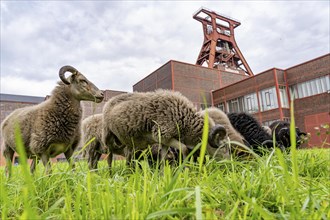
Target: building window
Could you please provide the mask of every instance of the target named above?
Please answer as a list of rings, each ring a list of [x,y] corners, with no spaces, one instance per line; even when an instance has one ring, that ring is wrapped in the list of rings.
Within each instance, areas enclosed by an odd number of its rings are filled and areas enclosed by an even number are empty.
[[[251,94],[233,99],[228,101],[227,104],[227,112],[247,112],[251,113],[258,112],[258,106],[257,97],[256,93],[251,93]]]
[[[240,98],[236,98],[228,101],[227,104],[227,111],[230,112],[243,112],[244,110],[244,97],[238,97]]]
[[[279,120],[277,119],[273,120],[271,120],[262,122],[262,125],[267,126],[269,126],[273,123]]]
[[[278,108],[277,96],[276,95],[275,87],[270,87],[272,88],[265,89],[260,91],[259,93],[261,101],[261,111],[266,111],[272,109]]]
[[[244,97],[244,107],[243,111],[246,112],[251,113],[258,112],[259,109],[258,108],[257,96],[256,93],[252,93],[250,94],[249,94],[245,96]]]
[[[284,117],[283,120],[287,122],[290,122],[292,120],[288,117]]]
[[[228,112],[239,112],[239,107],[238,98],[228,101],[227,105],[228,107]]]
[[[290,86],[290,88],[291,96],[294,98],[292,99],[298,98],[302,98],[327,92],[329,92],[330,90],[330,79],[329,75],[321,77],[315,79],[300,83]]]
[[[289,108],[288,95],[287,97],[286,87],[284,86],[279,86],[280,95],[281,103],[282,107],[287,108]]]
[[[265,100],[266,106],[271,106],[270,95],[271,93],[267,91],[266,93],[265,91]]]
[[[245,99],[246,103],[246,109],[248,110],[252,110],[252,108],[251,97],[248,97]]]
[[[224,113],[225,111],[225,104],[223,103],[221,103],[216,106],[216,107],[223,111]]]

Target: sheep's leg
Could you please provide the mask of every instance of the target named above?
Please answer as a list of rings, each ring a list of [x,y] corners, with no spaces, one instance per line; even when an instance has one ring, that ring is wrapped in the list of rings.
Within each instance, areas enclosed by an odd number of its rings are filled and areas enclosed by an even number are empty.
[[[131,152],[126,152],[126,163],[128,167],[132,166],[132,161],[133,153]]]
[[[166,156],[167,156],[169,150],[169,146],[163,145],[161,147],[161,161],[160,159],[161,167],[162,172],[163,170],[163,169],[165,166],[166,161],[164,160],[166,160]]]
[[[6,160],[6,165],[5,170],[7,177],[11,177],[12,169],[12,162],[14,154],[15,153],[14,150],[9,147],[10,146],[5,145],[5,148],[3,154]]]
[[[45,154],[42,154],[41,156],[41,160],[43,164],[45,167],[45,172],[46,174],[50,174],[51,172],[51,165],[49,159],[49,155]]]
[[[34,173],[36,165],[38,164],[39,160],[40,159],[36,156],[34,156],[33,155],[32,160],[30,167],[30,172],[33,173]]]
[[[177,140],[173,138],[169,141],[167,141],[169,142],[165,144],[168,146],[175,147],[177,149],[182,152],[182,156],[183,160],[187,157],[188,153],[188,149],[186,145]]]
[[[113,158],[113,154],[114,153],[110,152],[107,158],[109,173],[110,175],[111,173],[112,164]]]
[[[97,170],[98,168],[98,162],[101,157],[102,154],[98,152],[95,151],[95,155],[94,153],[93,155],[89,157],[89,169],[92,170]]]
[[[73,168],[74,170],[75,166],[74,162],[71,158],[74,152],[73,147],[71,147],[65,152],[64,153],[64,154],[72,170]]]

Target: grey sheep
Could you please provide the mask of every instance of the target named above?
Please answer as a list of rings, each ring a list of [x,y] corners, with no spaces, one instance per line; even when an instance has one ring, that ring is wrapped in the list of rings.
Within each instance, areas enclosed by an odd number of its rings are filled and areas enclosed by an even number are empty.
[[[240,155],[242,151],[244,151],[240,145],[245,145],[249,146],[249,145],[242,135],[237,131],[235,129],[232,125],[226,113],[225,113],[221,110],[215,107],[211,107],[204,110],[200,111],[200,114],[204,115],[207,113],[210,118],[217,124],[220,124],[224,126],[226,130],[227,136],[230,141],[230,146],[224,146],[223,151],[224,158],[229,158],[231,154],[239,156]]]
[[[4,150],[3,154],[7,161],[6,168],[6,172],[10,177],[13,156],[15,151],[17,151],[15,139],[15,129],[17,125],[20,130],[24,147],[28,158],[32,158],[31,171],[33,174],[37,162],[40,158],[46,168],[46,173],[49,173],[51,166],[48,159],[55,157],[61,153],[64,153],[67,160],[69,161],[73,153],[79,142],[80,136],[80,128],[82,113],[82,109],[80,105],[80,100],[91,101],[98,103],[102,101],[104,97],[103,92],[100,90],[81,73],[73,67],[69,66],[63,66],[59,71],[59,77],[61,80],[54,89],[49,99],[37,105],[18,109],[14,111],[5,119],[1,125],[2,135]],[[72,73],[67,79],[64,74],[68,71]]]
[[[96,138],[88,145],[87,145],[83,151],[83,157],[87,157],[89,170],[90,169],[91,170],[97,169],[97,165],[100,158],[101,158],[102,154],[108,154],[108,150],[104,143],[103,145],[102,136],[103,132],[102,131],[103,128],[102,123],[103,118],[102,114],[96,114],[88,117],[83,120],[81,128],[82,128],[82,138],[81,145],[87,144],[92,138]],[[107,161],[111,161],[108,156]]]
[[[178,92],[166,90],[158,90],[154,92],[123,94],[110,99],[105,105],[103,111],[103,133],[104,143],[109,147],[110,153],[121,154],[126,154],[128,162],[130,160],[135,151],[146,149],[148,145],[158,144],[162,145],[161,158],[165,158],[167,150],[170,146],[182,151],[183,159],[188,155],[188,148],[194,148],[201,140],[204,124],[204,117],[199,114],[193,105],[188,99]],[[209,139],[207,147],[208,153],[212,155],[216,154],[218,148],[222,143],[226,135],[226,129],[221,125],[216,125],[211,118],[209,121]],[[129,149],[124,152],[125,147]]]
[[[109,150],[103,142],[102,137],[103,132],[102,131],[103,127],[102,122],[103,117],[102,114],[97,114],[89,116],[82,121],[82,139],[81,143],[82,147],[86,147],[83,150],[83,157],[88,159],[88,166],[90,170],[96,170],[98,167],[98,162],[103,154],[109,154]],[[146,153],[149,165],[154,166],[155,162],[160,159],[160,152],[157,145],[152,145],[150,151]],[[175,149],[170,148],[168,153],[165,159],[169,161],[170,163],[174,162],[174,159],[177,158]],[[139,151],[134,154],[135,159],[142,159],[140,157],[143,152]],[[112,158],[108,155],[107,160],[109,167],[111,167]],[[93,141],[86,146],[83,146],[86,144],[95,137]]]

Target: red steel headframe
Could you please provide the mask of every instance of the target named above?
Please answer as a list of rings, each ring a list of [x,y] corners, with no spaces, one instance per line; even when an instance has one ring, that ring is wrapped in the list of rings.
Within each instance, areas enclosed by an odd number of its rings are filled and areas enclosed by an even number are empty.
[[[244,71],[246,75],[250,76],[254,75],[243,55],[238,47],[234,37],[234,29],[242,23],[226,16],[221,15],[213,11],[211,11],[202,7],[193,15],[193,18],[201,22],[203,26],[204,36],[204,41],[195,65],[202,65],[206,62],[209,68],[218,68],[221,66],[233,69],[242,70]]]

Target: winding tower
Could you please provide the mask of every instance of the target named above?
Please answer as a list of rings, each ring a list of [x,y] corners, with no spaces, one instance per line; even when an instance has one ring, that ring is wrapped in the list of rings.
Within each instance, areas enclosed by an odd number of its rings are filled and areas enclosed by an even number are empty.
[[[202,66],[206,64],[208,68],[214,68],[228,71],[233,70],[239,73],[244,75],[253,76],[253,73],[240,50],[237,45],[234,35],[234,29],[242,23],[236,20],[207,9],[202,7],[193,15],[194,19],[201,22],[203,26],[204,38],[203,44],[197,59],[196,64]]]

